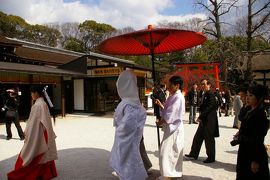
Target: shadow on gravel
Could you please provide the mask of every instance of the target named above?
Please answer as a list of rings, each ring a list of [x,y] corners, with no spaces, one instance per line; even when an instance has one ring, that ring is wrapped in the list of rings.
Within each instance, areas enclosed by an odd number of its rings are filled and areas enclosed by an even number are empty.
[[[189,175],[183,175],[183,177],[181,178],[172,178],[172,180],[213,180],[213,179],[205,177],[194,176],[192,175],[193,176]],[[146,180],[156,180],[160,175],[160,171],[155,169],[153,169],[152,171],[151,169],[151,174],[149,176]]]
[[[233,150],[231,151],[224,151],[227,153],[234,154],[238,154],[238,151],[237,150]]]
[[[224,169],[225,171],[234,172],[235,172],[236,168],[236,165],[235,164],[220,162],[221,161],[216,161],[213,163],[203,163],[203,160],[205,160],[205,158],[200,158],[199,156],[198,160],[192,160],[184,158],[184,161],[192,161],[192,163],[195,163],[203,166],[207,166],[212,168],[215,169]]]
[[[112,171],[108,163],[109,157],[110,152],[106,150],[94,148],[70,148],[72,149],[68,149],[60,150],[58,152],[58,159],[56,162],[57,169],[58,173],[58,177],[56,179],[62,180],[71,179],[78,179],[80,180],[91,179],[95,180],[100,179],[117,179],[113,177],[111,173]]]
[[[0,139],[6,139],[6,135],[0,134]]]
[[[148,124],[146,122],[144,126],[147,127],[151,127],[156,128],[156,125]],[[160,129],[161,131],[161,128]]]
[[[112,170],[109,165],[109,158],[110,152],[106,150],[94,148],[71,148],[69,149],[58,150],[58,160],[55,161],[58,174],[58,177],[54,180],[84,180],[88,179],[95,180],[116,180],[118,179],[111,174]],[[0,161],[0,180],[6,180],[6,174],[13,169],[15,162],[17,158],[17,155],[5,160]],[[229,171],[233,171],[236,167],[233,165],[220,162],[216,162],[211,164],[206,165],[216,169],[221,168]],[[194,176],[189,176],[185,175],[181,178],[172,178],[178,180],[212,180],[211,178]],[[159,170],[153,169],[147,180],[154,180],[160,176]],[[197,160],[192,162],[204,165],[202,161]],[[156,157],[158,152],[149,152],[147,153],[153,153]]]
[[[105,180],[107,179],[116,180],[118,179],[111,174],[112,170],[109,165],[109,156],[110,152],[102,149],[90,148],[72,148],[70,149],[58,150],[58,160],[55,161],[58,175],[59,176],[53,179],[58,180],[85,180],[89,179],[94,180]],[[13,169],[17,158],[17,155],[10,158],[0,162],[0,180],[7,180],[6,174]],[[19,152],[21,150],[18,150],[18,154]]]
[[[236,133],[238,130],[239,129],[236,129],[231,126],[229,126],[219,125],[219,128],[230,129],[235,129]]]
[[[159,158],[159,151],[155,150],[157,151],[152,152],[154,151],[147,151],[147,154],[152,154],[156,157]]]

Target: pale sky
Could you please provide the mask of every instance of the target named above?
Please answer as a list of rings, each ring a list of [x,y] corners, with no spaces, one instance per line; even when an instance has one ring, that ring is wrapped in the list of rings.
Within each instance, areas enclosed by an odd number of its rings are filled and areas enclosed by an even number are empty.
[[[99,23],[104,23],[109,24],[116,28],[132,27],[136,29],[146,28],[149,23],[154,25],[161,21],[178,22],[183,22],[192,18],[196,17],[204,19],[208,16],[201,9],[194,7],[194,0],[0,0],[0,11],[5,13],[19,16],[25,19],[29,24],[38,24],[53,23],[57,22],[61,23],[66,22],[77,22],[81,23],[86,20],[94,20]]]

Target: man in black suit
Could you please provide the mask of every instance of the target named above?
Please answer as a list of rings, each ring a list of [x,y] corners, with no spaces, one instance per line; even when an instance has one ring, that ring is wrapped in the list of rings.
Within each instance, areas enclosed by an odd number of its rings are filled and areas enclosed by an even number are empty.
[[[203,92],[202,97],[202,101],[200,107],[200,114],[198,118],[197,117],[197,122],[199,122],[199,125],[194,137],[190,153],[189,154],[185,154],[186,157],[197,159],[198,158],[201,147],[204,139],[205,143],[206,153],[208,157],[207,159],[202,162],[207,163],[211,163],[215,161],[215,137],[219,137],[218,121],[216,108],[217,106],[215,98],[215,95],[211,92],[210,87],[211,89],[211,84],[209,80],[205,79],[201,80],[201,84]]]

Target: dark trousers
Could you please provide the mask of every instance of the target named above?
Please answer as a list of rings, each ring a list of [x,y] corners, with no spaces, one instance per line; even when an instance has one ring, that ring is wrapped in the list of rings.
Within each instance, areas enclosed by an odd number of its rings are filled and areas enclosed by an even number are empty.
[[[194,121],[195,123],[196,118],[197,106],[195,105],[190,105],[190,109],[189,120],[189,124],[193,123]]]
[[[215,139],[213,135],[208,131],[206,127],[203,127],[202,123],[200,121],[200,123],[193,139],[193,141],[190,154],[191,155],[195,157],[198,157],[200,152],[201,146],[204,139],[205,143],[206,153],[209,159],[211,160],[215,160]]]
[[[7,118],[7,117],[5,118],[6,124],[6,129],[7,137],[11,138],[12,137],[11,126],[11,125],[13,121],[17,129],[19,137],[21,138],[24,137],[24,134],[20,125],[19,120],[18,113],[16,113],[16,116]]]
[[[144,143],[144,139],[143,136],[140,142],[140,151],[141,157],[143,161],[144,165],[146,171],[150,169],[152,166],[152,164],[147,154]]]

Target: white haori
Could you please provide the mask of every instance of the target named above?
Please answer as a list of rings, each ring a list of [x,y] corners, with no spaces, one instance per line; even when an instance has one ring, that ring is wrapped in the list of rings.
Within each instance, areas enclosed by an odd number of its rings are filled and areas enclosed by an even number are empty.
[[[179,90],[174,93],[175,94],[170,95],[166,101],[165,100],[164,108],[162,111],[161,117],[166,121],[166,124],[168,124],[170,133],[173,133],[183,121],[184,116],[185,112],[185,99],[183,95],[180,90]]]
[[[39,97],[31,108],[30,116],[29,117],[25,130],[25,138],[24,145],[21,151],[21,157],[23,161],[23,166],[25,166],[29,164],[33,159],[39,155],[43,154],[41,161],[38,163],[42,164],[57,159],[57,153],[55,140],[56,136],[53,130],[50,113],[47,105],[42,97]],[[47,144],[44,136],[44,132],[47,131],[48,138],[48,142]]]

